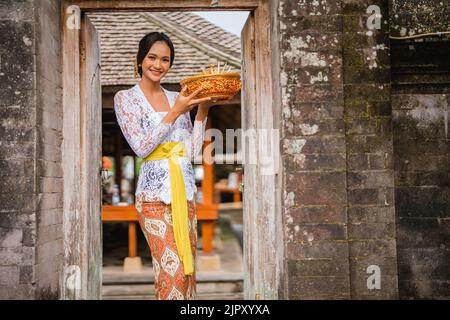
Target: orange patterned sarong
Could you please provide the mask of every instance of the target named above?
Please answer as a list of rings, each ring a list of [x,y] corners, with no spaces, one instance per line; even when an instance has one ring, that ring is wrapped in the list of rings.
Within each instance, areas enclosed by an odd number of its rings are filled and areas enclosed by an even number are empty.
[[[139,223],[151,250],[152,260],[155,276],[155,292],[157,300],[172,300],[195,299],[196,293],[195,265],[193,275],[185,275],[183,263],[180,260],[174,236],[172,219],[171,206],[161,202],[143,202],[141,209],[138,213]],[[193,201],[188,201],[188,216],[189,236],[193,258],[195,262],[197,239],[197,227],[196,206]]]

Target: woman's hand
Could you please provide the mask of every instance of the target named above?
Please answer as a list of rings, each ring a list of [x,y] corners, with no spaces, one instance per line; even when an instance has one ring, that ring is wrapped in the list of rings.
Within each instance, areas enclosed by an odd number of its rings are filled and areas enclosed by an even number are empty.
[[[233,97],[229,97],[225,98],[221,98],[221,99],[216,98],[209,101],[203,102],[199,104],[199,107],[202,108],[208,108],[216,104],[219,100],[223,102],[225,102],[233,99]]]
[[[215,100],[210,99],[209,101],[199,103],[199,108],[208,108],[214,105],[217,101],[218,100],[213,99]]]
[[[194,91],[191,95],[187,96],[182,95],[186,91],[187,87],[185,85],[181,91],[176,100],[172,109],[171,110],[176,114],[180,115],[185,113],[189,111],[199,104],[204,103],[211,100],[212,99],[208,97],[204,98],[199,98],[195,99],[195,97],[204,89],[201,87]]]

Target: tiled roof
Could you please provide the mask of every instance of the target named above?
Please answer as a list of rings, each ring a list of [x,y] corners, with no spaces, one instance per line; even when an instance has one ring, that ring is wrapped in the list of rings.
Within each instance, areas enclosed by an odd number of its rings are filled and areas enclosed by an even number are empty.
[[[135,57],[137,53],[139,40],[146,34],[153,31],[161,31],[167,33],[174,44],[175,50],[175,59],[172,68],[163,80],[163,83],[170,84],[178,83],[183,78],[198,73],[210,63],[225,62],[235,71],[239,72],[241,60],[240,53],[240,38],[233,34],[226,31],[195,14],[187,12],[96,12],[87,13],[99,33],[101,42],[102,85],[134,85],[137,81],[133,74]]]

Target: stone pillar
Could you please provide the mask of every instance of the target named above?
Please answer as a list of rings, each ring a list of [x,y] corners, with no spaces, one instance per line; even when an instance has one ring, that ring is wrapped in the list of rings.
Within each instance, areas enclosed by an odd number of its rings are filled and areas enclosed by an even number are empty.
[[[62,263],[62,202],[61,135],[62,121],[60,63],[59,64],[60,36],[59,23],[60,15],[59,1],[41,0],[20,2],[7,0],[0,3],[0,34],[2,46],[0,50],[0,77],[2,84],[0,91],[0,117],[2,121],[0,134],[0,299],[55,299],[59,297],[60,274]]]
[[[343,70],[346,144],[347,156],[348,231],[351,297],[358,299],[394,299],[398,296],[395,218],[393,148],[392,123],[391,113],[390,62],[388,1],[384,0],[370,1],[366,0],[352,1],[342,1],[343,29]],[[378,284],[376,278],[378,273],[380,277]]]
[[[287,269],[287,299],[313,299],[322,298],[331,299],[350,298],[349,265],[349,246],[347,240],[347,193],[345,129],[343,116],[344,108],[344,91],[342,77],[342,28],[341,1],[280,1],[282,71],[281,78],[283,109],[282,120],[283,163],[284,169],[284,209],[287,249],[286,257]]]
[[[34,4],[30,2],[18,2],[12,1],[3,1],[0,5],[0,41],[2,45],[0,53],[0,76],[2,84],[0,91],[0,116],[2,123],[0,130],[0,261],[0,298],[5,299],[17,298],[22,299],[33,298],[35,294],[35,283],[36,235],[36,218],[37,202],[35,169],[36,135],[35,69],[34,61],[35,47],[35,29]]]
[[[322,1],[281,1],[279,11],[281,23],[282,74],[281,78],[283,109],[282,119],[283,165],[284,218],[286,231],[287,297],[295,299],[392,298],[397,297],[394,184],[392,156],[393,152],[391,124],[389,46],[387,14],[387,1],[343,0]],[[376,3],[382,15],[380,29],[368,30],[367,21],[372,14],[367,14],[367,7]],[[377,274],[382,286],[377,288]]]

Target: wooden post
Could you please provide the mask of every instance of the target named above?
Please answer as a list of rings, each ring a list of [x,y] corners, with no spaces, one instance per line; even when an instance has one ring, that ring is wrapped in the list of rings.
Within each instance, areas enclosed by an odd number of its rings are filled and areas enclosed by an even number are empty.
[[[136,226],[136,222],[129,222],[128,229],[128,252],[129,252],[128,256],[131,257],[136,257],[137,255],[137,239]]]
[[[218,214],[217,206],[214,202],[214,166],[212,163],[212,154],[208,154],[208,151],[203,153],[204,159],[203,163],[204,173],[202,184],[203,203],[199,206],[198,215],[198,219],[203,221],[202,226],[202,237],[203,253],[207,255],[212,255],[212,243],[214,236],[214,229]],[[204,150],[206,149],[208,145],[212,143],[211,137],[205,137]],[[211,120],[210,116],[207,120],[206,129],[207,130],[211,128]]]
[[[120,198],[121,198],[121,192],[122,166],[123,146],[123,142],[122,140],[121,133],[117,131],[116,130],[115,137],[115,151],[114,149],[115,157],[115,184],[117,184],[118,185]]]
[[[213,155],[207,152],[204,152],[203,157],[204,178],[202,182],[203,204],[212,204],[214,201],[214,182],[215,178],[214,167],[212,163]],[[212,142],[210,136],[205,136],[204,151]],[[211,122],[211,117],[208,117],[205,129],[206,131],[212,127]]]
[[[241,200],[241,194],[239,190],[240,189],[236,189],[233,193],[233,202],[240,202]]]
[[[202,225],[203,249],[203,253],[208,255],[212,254],[213,250],[212,242],[214,238],[214,234],[215,222],[214,220],[206,220]]]

